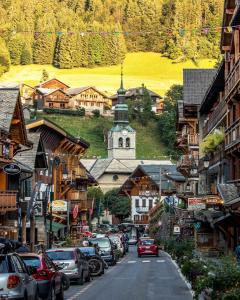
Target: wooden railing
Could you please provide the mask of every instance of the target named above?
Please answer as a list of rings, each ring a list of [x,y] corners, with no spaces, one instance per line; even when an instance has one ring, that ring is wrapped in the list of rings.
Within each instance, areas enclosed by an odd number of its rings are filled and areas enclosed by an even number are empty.
[[[191,146],[198,146],[199,144],[199,134],[188,134],[188,145]]]
[[[86,201],[87,199],[87,192],[79,191],[74,191],[76,192],[72,192],[70,195],[69,200],[82,200]]]
[[[182,155],[178,161],[177,162],[177,168],[186,168],[190,167],[189,168],[195,165],[198,166],[198,156],[188,155]]]
[[[15,211],[17,208],[17,197],[18,193],[15,191],[0,191],[0,212],[3,213],[10,211]]]
[[[232,147],[239,143],[240,143],[240,117],[239,119],[226,129],[225,134],[225,150],[227,150]]]
[[[226,99],[228,102],[228,98],[229,96],[233,91],[239,83],[240,81],[240,60],[238,60],[235,64],[233,68],[228,75],[225,84],[225,91]]]
[[[219,125],[219,122],[223,119],[227,112],[227,105],[225,99],[222,99],[214,110],[209,119],[203,128],[203,135],[204,137],[208,135],[215,127]]]

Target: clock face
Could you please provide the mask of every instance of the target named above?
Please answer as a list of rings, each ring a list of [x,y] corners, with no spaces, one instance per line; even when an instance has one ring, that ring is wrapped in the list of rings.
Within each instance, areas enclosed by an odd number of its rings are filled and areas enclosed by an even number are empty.
[[[123,130],[122,133],[122,135],[126,136],[128,133],[128,131],[127,130]]]

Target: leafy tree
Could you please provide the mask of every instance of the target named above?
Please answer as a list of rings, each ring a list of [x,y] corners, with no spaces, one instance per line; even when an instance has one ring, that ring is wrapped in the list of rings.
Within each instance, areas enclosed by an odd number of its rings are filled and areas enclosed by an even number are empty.
[[[112,189],[105,194],[104,199],[104,204],[105,208],[108,208],[111,213],[112,214],[119,218],[121,221],[129,216],[131,212],[131,203],[129,198],[125,196],[119,195],[119,189]]]
[[[152,100],[150,95],[147,89],[143,83],[142,87],[143,91],[142,104],[141,121],[141,122],[143,125],[147,125],[148,121],[153,117],[152,108]]]
[[[173,85],[167,93],[165,98],[164,101],[164,111],[160,116],[158,122],[159,133],[161,137],[161,139],[165,145],[168,151],[169,156],[170,155],[175,155],[179,154],[175,146],[176,134],[176,115],[177,103],[178,101],[183,99],[183,87],[180,85]]]

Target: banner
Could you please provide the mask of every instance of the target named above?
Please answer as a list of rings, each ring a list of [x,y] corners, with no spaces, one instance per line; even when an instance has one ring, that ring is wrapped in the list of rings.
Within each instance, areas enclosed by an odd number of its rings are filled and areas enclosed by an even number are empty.
[[[188,198],[188,210],[202,210],[206,209],[206,200],[203,198]]]
[[[55,212],[67,212],[67,201],[61,200],[55,200],[53,201],[52,202],[52,211]]]

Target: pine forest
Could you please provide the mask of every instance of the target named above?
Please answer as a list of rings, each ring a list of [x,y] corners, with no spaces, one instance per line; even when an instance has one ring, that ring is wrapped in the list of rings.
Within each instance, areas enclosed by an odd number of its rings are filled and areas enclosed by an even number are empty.
[[[219,39],[221,31],[221,23],[223,4],[223,0],[140,0],[23,0],[0,0],[0,75],[7,71],[11,65],[42,64],[51,64],[59,68],[70,69],[76,67],[84,67],[105,66],[118,64],[124,59],[126,52],[149,51],[157,52],[177,61],[181,61],[189,58],[194,60],[202,57],[219,58]],[[202,28],[208,28],[207,32],[203,32]]]

